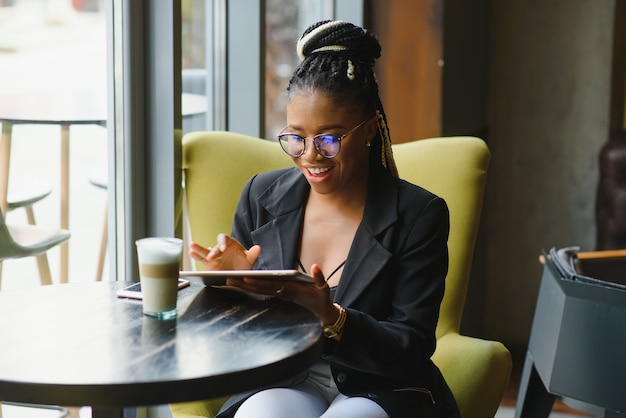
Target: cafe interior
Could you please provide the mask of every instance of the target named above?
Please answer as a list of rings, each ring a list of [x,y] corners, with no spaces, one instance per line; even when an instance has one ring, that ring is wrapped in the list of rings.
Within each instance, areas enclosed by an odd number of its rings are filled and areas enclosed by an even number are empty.
[[[473,214],[464,237],[459,294],[449,303],[458,334],[491,345],[487,367],[469,359],[468,373],[481,374],[487,384],[454,396],[484,405],[461,407],[463,417],[533,417],[532,384],[545,389],[543,409],[551,417],[619,417],[626,413],[624,399],[588,393],[591,379],[585,371],[559,363],[581,350],[623,367],[626,341],[610,323],[626,316],[626,108],[626,1],[622,0],[474,0],[462,2],[447,0],[0,0],[0,162],[0,207],[8,228],[0,244],[0,290],[3,294],[74,283],[137,281],[138,269],[134,241],[143,236],[178,236],[188,241],[193,234],[194,199],[185,193],[185,141],[201,132],[225,132],[239,134],[269,143],[284,126],[287,82],[298,61],[294,40],[313,22],[324,19],[346,20],[373,30],[383,47],[375,70],[397,155],[404,145],[434,138],[479,138],[485,146],[476,191],[450,186],[450,195],[475,193],[471,204],[461,200],[459,211]],[[553,249],[569,248],[607,264],[622,282],[599,287],[611,294],[591,300],[592,291],[561,289],[563,310],[541,310],[542,292]],[[586,351],[579,347],[599,344],[570,322],[567,313],[588,302],[593,313],[605,309],[610,318],[597,337],[623,351]],[[3,396],[0,385],[1,417],[92,416],[89,407],[38,408],[15,405]],[[201,416],[174,412],[165,403],[124,412],[129,416],[160,418]],[[440,155],[429,175],[449,169],[449,177],[464,178],[463,165],[448,155]],[[558,340],[570,326],[588,337]],[[216,204],[222,224],[227,226],[233,214]],[[606,378],[609,387],[626,383],[623,373]],[[588,382],[573,389],[561,389],[561,380]],[[193,261],[184,256],[183,269],[195,269]],[[540,323],[557,321],[553,328],[542,329]],[[406,166],[421,164],[407,158]],[[18,246],[20,237],[32,241]],[[607,308],[606,299],[618,301]]]

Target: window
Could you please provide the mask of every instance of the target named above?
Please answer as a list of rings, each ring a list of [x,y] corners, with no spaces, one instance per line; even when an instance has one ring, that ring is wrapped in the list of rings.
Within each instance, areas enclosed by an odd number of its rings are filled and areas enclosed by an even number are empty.
[[[180,187],[176,138],[190,130],[207,129],[226,129],[272,139],[284,122],[285,89],[288,78],[297,62],[293,41],[311,22],[325,18],[342,18],[360,23],[363,8],[360,0],[180,0],[171,2],[122,0],[68,0],[51,2],[2,2],[0,8],[0,53],[3,59],[1,89],[5,103],[9,90],[24,91],[19,84],[36,89],[62,87],[60,76],[81,90],[100,88],[108,99],[108,120],[100,125],[70,126],[71,164],[83,163],[85,173],[70,165],[70,223],[69,280],[94,280],[104,215],[108,204],[109,222],[109,240],[110,278],[134,279],[134,239],[147,234],[178,234],[174,227]],[[44,151],[39,169],[57,162],[58,126],[22,126],[15,127],[15,137],[30,130],[41,144],[14,140],[14,154],[36,159],[36,150],[52,145],[51,151]],[[54,192],[36,214],[40,223],[59,226],[59,165],[42,176],[51,183]],[[180,116],[186,109],[180,92],[203,96],[206,111]],[[84,43],[94,41],[86,50],[68,46],[66,55],[55,54],[49,46],[53,42]],[[11,171],[25,173],[24,178],[35,174],[22,163],[11,165]],[[93,186],[89,180],[96,175],[103,178],[108,191]],[[59,256],[51,253],[53,277],[58,280]],[[36,50],[40,60],[32,52],[27,63],[26,47]],[[82,24],[80,30],[68,31],[76,23]],[[56,100],[67,100],[68,94],[58,94]],[[46,30],[43,46],[39,28]],[[10,275],[10,264],[5,264],[5,276]],[[21,222],[24,215],[10,214]],[[90,51],[89,59],[81,51]]]

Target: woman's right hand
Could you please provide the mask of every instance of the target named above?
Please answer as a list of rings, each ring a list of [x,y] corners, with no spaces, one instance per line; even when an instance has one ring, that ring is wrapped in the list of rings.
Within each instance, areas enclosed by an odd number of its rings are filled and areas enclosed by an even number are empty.
[[[204,247],[196,242],[191,242],[189,248],[189,255],[194,259],[201,262],[207,270],[243,270],[252,269],[258,258],[261,250],[261,246],[255,245],[247,250],[235,239],[225,234],[219,234],[217,238],[217,244],[212,247]]]

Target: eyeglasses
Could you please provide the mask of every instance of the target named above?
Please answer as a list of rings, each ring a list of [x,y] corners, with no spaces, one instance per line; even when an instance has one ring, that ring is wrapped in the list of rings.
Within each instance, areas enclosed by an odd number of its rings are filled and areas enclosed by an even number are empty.
[[[341,147],[341,140],[353,132],[367,122],[370,119],[366,119],[355,127],[344,134],[340,136],[337,136],[329,134],[321,134],[312,138],[313,145],[317,153],[323,157],[328,159],[336,157],[340,151]],[[301,157],[306,151],[306,138],[296,134],[290,133],[282,133],[278,135],[278,141],[285,152],[292,157]],[[286,126],[283,130],[287,128]]]

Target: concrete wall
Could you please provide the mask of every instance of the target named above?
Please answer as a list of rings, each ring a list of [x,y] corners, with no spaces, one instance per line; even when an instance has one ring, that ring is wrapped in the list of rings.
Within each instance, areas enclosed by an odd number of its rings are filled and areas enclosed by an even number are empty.
[[[485,278],[482,335],[505,342],[512,350],[525,349],[531,326],[542,267],[537,259],[542,249],[578,245],[584,250],[592,250],[595,244],[594,204],[598,175],[597,155],[608,136],[610,72],[614,0],[492,0],[490,12],[490,63],[488,125],[492,158],[477,254],[478,263],[484,270]]]

